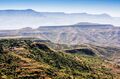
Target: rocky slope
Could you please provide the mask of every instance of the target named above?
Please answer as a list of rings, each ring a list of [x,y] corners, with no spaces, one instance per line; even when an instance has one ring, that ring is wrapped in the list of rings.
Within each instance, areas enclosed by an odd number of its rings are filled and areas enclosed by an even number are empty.
[[[80,23],[74,25],[60,26],[42,26],[36,29],[31,29],[33,28],[27,27],[22,29],[14,30],[1,30],[0,33],[0,38],[7,37],[7,38],[12,37],[28,37],[39,38],[45,40],[49,40],[55,43],[64,44],[70,44],[68,45],[75,44],[90,44],[102,46],[111,46],[120,47],[120,28],[109,24],[101,24],[91,23],[84,22]]]

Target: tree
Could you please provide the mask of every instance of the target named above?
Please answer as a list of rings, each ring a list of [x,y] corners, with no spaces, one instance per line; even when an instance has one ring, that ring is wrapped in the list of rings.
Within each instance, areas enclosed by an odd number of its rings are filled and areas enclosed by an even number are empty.
[[[0,54],[4,53],[3,52],[3,49],[1,45],[0,46]]]

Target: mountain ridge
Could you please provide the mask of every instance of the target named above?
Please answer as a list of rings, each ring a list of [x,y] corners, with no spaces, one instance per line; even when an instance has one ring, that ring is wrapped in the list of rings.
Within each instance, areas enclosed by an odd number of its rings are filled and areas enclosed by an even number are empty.
[[[102,16],[102,15],[111,17],[113,17],[106,13],[96,14],[83,13],[85,12],[81,13],[71,13],[59,12],[42,12],[31,9],[25,9],[21,10],[13,9],[7,9],[5,10],[0,10],[0,14],[2,12],[9,12],[7,13],[12,12],[18,12],[16,11],[21,12],[32,12],[45,13],[49,13],[53,14],[51,13],[56,14],[64,14],[73,15],[71,14],[76,15],[80,15],[78,14],[87,15],[95,15]]]
[[[102,13],[104,14],[96,14],[80,13],[72,13],[56,12],[41,12],[30,9],[26,9],[24,10],[0,10],[0,27],[2,27],[4,29],[14,29],[26,27],[32,27],[37,28],[39,26],[51,26],[56,25],[54,26],[65,25],[71,25],[75,24],[79,22],[85,22],[98,23],[111,24],[119,27],[120,23],[119,24],[120,17],[113,17],[108,14]],[[10,27],[12,28],[9,28]]]
[[[40,27],[36,29],[27,27],[27,28],[20,29],[16,30],[4,30],[0,31],[0,37],[1,39],[5,37],[5,38],[8,37],[9,38],[14,37],[12,38],[17,37],[31,37],[40,39],[49,40],[55,43],[66,44],[82,44],[80,43],[87,44],[85,43],[92,44],[102,46],[108,46],[110,45],[120,47],[120,40],[119,42],[120,38],[119,39],[120,35],[120,28],[109,24],[99,24],[95,25],[97,24],[90,25],[92,24],[91,22],[89,26],[88,24],[89,24],[88,22],[86,26],[85,23],[82,25],[78,25],[74,24],[74,25],[56,26],[40,26]]]

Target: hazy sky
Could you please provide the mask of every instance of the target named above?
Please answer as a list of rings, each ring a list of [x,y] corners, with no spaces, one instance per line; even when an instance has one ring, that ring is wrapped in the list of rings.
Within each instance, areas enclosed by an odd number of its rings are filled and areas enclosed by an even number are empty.
[[[120,0],[0,0],[0,8],[1,10],[8,9],[32,9],[42,12],[59,12],[74,13],[78,13],[85,12],[93,14],[98,14],[105,13],[109,14],[113,16],[119,16],[120,18]]]

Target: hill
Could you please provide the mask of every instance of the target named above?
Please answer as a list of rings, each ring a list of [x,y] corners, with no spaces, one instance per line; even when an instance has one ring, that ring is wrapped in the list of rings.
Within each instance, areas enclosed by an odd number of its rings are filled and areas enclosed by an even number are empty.
[[[92,55],[86,54],[89,51],[79,51],[79,55],[77,52],[76,54],[72,53],[73,54],[64,52],[66,51],[61,50],[57,50],[53,49],[51,44],[46,42],[39,42],[34,40],[26,39],[2,39],[4,40],[0,40],[0,78],[3,79],[26,79],[30,79],[30,78],[34,79],[38,78],[43,79],[82,79],[118,79],[120,78],[119,74],[120,76],[119,66],[107,62],[101,58],[97,55]],[[81,54],[80,54],[80,52],[83,53],[85,54]],[[95,51],[92,53],[96,53]]]

